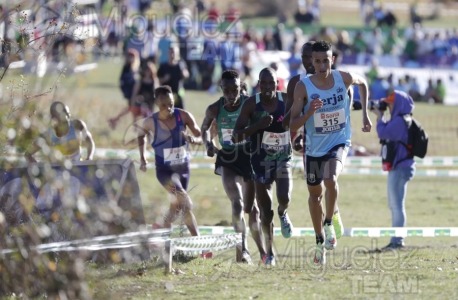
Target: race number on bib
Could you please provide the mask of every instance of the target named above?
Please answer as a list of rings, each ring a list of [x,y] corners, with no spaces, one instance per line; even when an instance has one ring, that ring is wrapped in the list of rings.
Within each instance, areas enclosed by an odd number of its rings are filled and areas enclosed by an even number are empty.
[[[335,132],[339,131],[345,127],[345,123],[346,117],[344,108],[336,111],[330,112],[316,112],[313,117],[314,117],[314,122],[316,133],[326,134]]]
[[[233,129],[227,129],[223,128],[221,129],[223,141],[224,146],[225,145],[240,145],[246,143],[246,140],[244,140],[238,143],[234,144],[232,141],[232,139]]]
[[[289,133],[289,131],[280,133],[274,133],[265,131],[263,135],[262,142],[262,148],[266,150],[280,151],[282,150],[289,145],[290,138]]]
[[[185,162],[186,154],[187,152],[185,146],[181,146],[183,147],[169,148],[164,149],[164,163],[170,165],[174,165],[181,164]]]
[[[225,128],[221,129],[223,140],[223,144],[226,145],[233,145],[232,138],[233,129],[223,129]]]

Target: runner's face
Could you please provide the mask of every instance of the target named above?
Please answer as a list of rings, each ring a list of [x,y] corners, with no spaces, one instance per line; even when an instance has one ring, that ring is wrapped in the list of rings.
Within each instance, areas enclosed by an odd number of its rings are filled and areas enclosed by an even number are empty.
[[[315,74],[322,75],[326,77],[330,74],[331,70],[331,67],[334,61],[334,57],[332,56],[332,52],[333,51],[329,50],[326,52],[312,52],[312,56],[313,66],[315,70]]]
[[[62,123],[67,122],[69,117],[68,115],[68,111],[66,109],[63,105],[57,105],[50,111],[52,123],[55,125]]]
[[[276,75],[272,74],[269,72],[265,71],[260,74],[259,81],[259,87],[261,95],[262,96],[268,98],[274,98],[277,87],[277,80]]]
[[[158,95],[160,96],[156,99],[160,114],[161,113],[172,114],[174,110],[174,105],[173,94],[169,93],[166,95]]]
[[[302,63],[305,69],[307,74],[314,74],[315,72],[315,70],[312,61],[312,51],[311,46],[305,46],[302,53]]]
[[[235,103],[240,97],[240,79],[236,78],[238,79],[223,79],[221,83],[221,87],[223,94],[224,98],[230,103]]]

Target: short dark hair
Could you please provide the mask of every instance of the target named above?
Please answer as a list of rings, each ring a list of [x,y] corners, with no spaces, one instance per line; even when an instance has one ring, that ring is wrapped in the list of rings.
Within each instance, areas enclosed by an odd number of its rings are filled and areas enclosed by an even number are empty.
[[[56,113],[60,114],[61,113],[65,113],[65,115],[70,116],[70,112],[69,107],[62,102],[58,101],[56,101],[52,103],[50,107],[50,114],[52,115]]]
[[[160,86],[155,89],[155,97],[161,96],[162,95],[167,96],[169,94],[173,94],[170,86],[166,85],[162,85],[164,86]]]
[[[267,68],[262,69],[259,74],[259,78],[260,77],[265,73],[268,73],[274,77],[276,77],[276,72],[273,68],[269,67],[265,67]]]
[[[301,55],[303,56],[306,50],[307,49],[311,49],[312,47],[316,42],[314,41],[309,41],[305,43],[304,43],[301,49]]]
[[[332,47],[331,43],[328,42],[323,40],[319,40],[321,41],[316,41],[312,46],[312,51],[315,52],[326,52],[330,50],[332,51]]]
[[[234,80],[239,78],[239,75],[237,71],[233,70],[225,70],[222,74],[222,80]]]

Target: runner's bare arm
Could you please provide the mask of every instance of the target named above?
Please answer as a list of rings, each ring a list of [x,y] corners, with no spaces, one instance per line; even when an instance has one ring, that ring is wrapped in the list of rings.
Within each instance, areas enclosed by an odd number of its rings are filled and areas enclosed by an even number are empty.
[[[218,112],[218,102],[216,102],[207,107],[204,119],[201,126],[202,134],[202,139],[207,151],[207,156],[212,157],[214,156],[216,148],[213,142],[213,140],[211,134],[211,130],[212,124],[216,119]]]
[[[191,135],[184,133],[185,134],[185,138],[192,144],[202,144],[201,130],[198,125],[193,115],[187,111],[181,110],[181,114],[183,118],[185,124],[187,128],[191,131],[192,135]]]
[[[265,116],[257,122],[253,124],[250,124],[250,120],[251,116],[255,109],[256,103],[254,97],[251,97],[244,103],[234,129],[232,138],[234,143],[240,142],[246,139],[255,133],[259,130],[268,126],[272,123],[273,118],[271,115]]]
[[[294,92],[294,101],[291,109],[290,126],[290,131],[296,131],[305,124],[309,117],[313,115],[314,111],[308,110],[306,113],[302,114],[302,111],[305,104],[305,100],[307,97],[307,92],[305,86],[302,82],[298,82],[295,87]]]
[[[138,133],[137,137],[139,149],[140,159],[140,170],[142,171],[146,171],[147,160],[146,159],[144,153],[145,155],[146,146],[145,139],[148,134],[154,132],[154,122],[152,117],[146,119],[145,120],[142,125],[138,125]]]
[[[352,85],[357,85],[359,90],[362,107],[363,121],[363,125],[362,132],[370,132],[372,127],[371,121],[368,115],[368,86],[367,82],[364,77],[358,74],[345,72],[340,71],[341,75],[345,84],[348,88]]]
[[[284,118],[282,124],[285,129],[289,127],[290,123],[291,109],[293,104],[294,94],[294,90],[296,85],[299,80],[300,75],[296,75],[288,82],[287,89],[287,96],[285,99],[285,111]]]
[[[75,120],[74,121],[74,125],[76,129],[80,131],[82,140],[84,143],[87,149],[87,155],[86,160],[92,160],[94,156],[95,150],[95,143],[92,136],[91,132],[88,129],[84,121],[77,119]]]

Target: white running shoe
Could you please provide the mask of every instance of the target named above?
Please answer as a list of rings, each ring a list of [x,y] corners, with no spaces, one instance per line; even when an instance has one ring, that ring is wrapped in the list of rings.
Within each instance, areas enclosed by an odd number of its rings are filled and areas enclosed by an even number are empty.
[[[331,224],[332,225],[324,225],[325,239],[324,247],[328,250],[333,250],[335,249],[337,245],[336,234],[334,228],[335,227]]]

